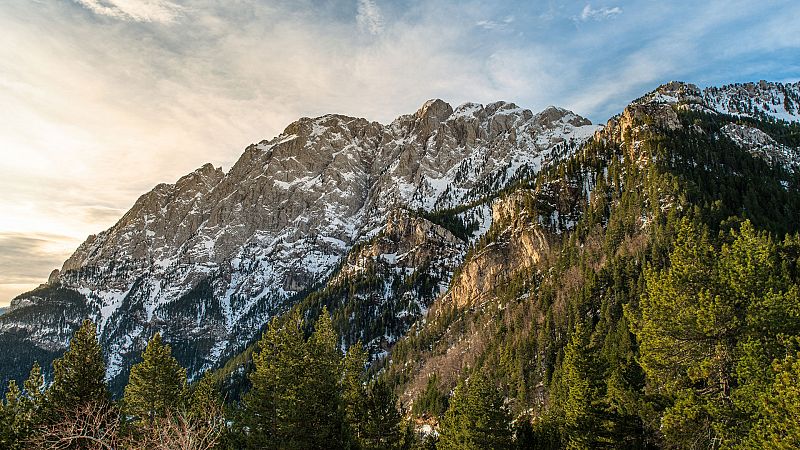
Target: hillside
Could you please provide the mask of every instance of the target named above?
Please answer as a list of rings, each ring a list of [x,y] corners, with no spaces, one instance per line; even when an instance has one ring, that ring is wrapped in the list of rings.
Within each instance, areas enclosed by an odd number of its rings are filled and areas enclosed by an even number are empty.
[[[49,377],[49,361],[60,358],[83,318],[95,320],[103,375],[118,396],[149,338],[163,335],[176,359],[169,367],[187,367],[190,382],[207,369],[217,369],[210,378],[230,400],[231,446],[278,446],[288,442],[392,448],[426,445],[438,448],[760,448],[796,439],[796,387],[800,379],[800,124],[797,120],[800,85],[760,82],[703,89],[673,81],[635,100],[601,127],[555,106],[536,114],[507,103],[450,105],[436,99],[388,125],[334,115],[296,121],[277,138],[249,147],[228,174],[208,165],[170,185],[160,185],[143,196],[114,227],[86,241],[45,286],[17,297],[0,322],[0,344],[12,349],[1,360],[5,379],[23,379],[34,360],[41,361]],[[314,433],[306,432],[311,410],[322,413]],[[378,417],[386,417],[387,432],[377,432]],[[96,331],[88,321],[80,335]],[[410,430],[427,431],[423,441]]]
[[[382,302],[357,323],[374,349],[387,348],[426,310],[433,298],[445,289],[469,242],[485,231],[491,218],[485,203],[504,188],[573,151],[597,129],[587,120],[555,106],[536,114],[503,101],[483,106],[469,102],[454,109],[441,100],[430,100],[414,113],[402,116],[388,125],[337,115],[301,119],[289,125],[280,136],[249,146],[228,173],[207,164],[172,184],[161,184],[142,196],[113,227],[87,239],[44,286],[14,298],[9,313],[0,320],[0,346],[15,350],[0,360],[0,381],[22,378],[35,359],[45,367],[66,348],[68,339],[86,316],[97,322],[101,341],[108,357],[108,377],[118,392],[148,338],[159,331],[193,378],[241,351],[258,336],[270,319],[283,313],[313,290],[340,287],[345,280],[377,269],[360,263],[356,251],[372,251],[385,278],[380,282],[398,286],[384,292]],[[441,226],[442,212],[462,208],[461,218]],[[376,318],[392,317],[390,325]],[[343,272],[331,277],[344,264]]]
[[[790,337],[800,332],[798,287],[800,194],[799,125],[731,116],[717,111],[693,87],[672,82],[633,103],[612,119],[574,156],[551,167],[495,203],[493,225],[454,278],[449,290],[395,348],[384,366],[387,378],[400,386],[401,399],[419,416],[442,420],[441,402],[460,381],[485,372],[498,383],[513,414],[534,420],[533,440],[543,448],[573,446],[626,448],[712,446],[715,440],[746,448],[761,439],[754,422],[735,417],[759,417],[759,395],[768,395],[773,376],[767,362],[794,354]],[[763,317],[764,302],[771,302],[769,315]],[[767,285],[751,284],[760,277]]]

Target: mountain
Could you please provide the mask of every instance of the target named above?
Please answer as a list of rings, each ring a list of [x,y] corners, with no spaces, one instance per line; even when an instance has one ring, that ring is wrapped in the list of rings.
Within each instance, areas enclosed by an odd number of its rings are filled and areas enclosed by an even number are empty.
[[[752,104],[790,92],[796,98],[799,86],[761,83],[700,90],[692,85],[673,81],[631,103],[579,150],[493,202],[493,224],[453,277],[449,290],[435,301],[423,320],[416,323],[376,369],[397,386],[403,403],[428,423],[437,415],[436,399],[449,397],[456,385],[477,373],[488,373],[503,390],[507,407],[518,417],[532,419],[534,442],[552,449],[581,444],[585,448],[686,448],[723,442],[757,449],[759,436],[760,395],[778,376],[780,357],[792,360],[796,347],[784,339],[800,335],[800,321],[797,313],[800,258],[800,123],[781,121],[796,103],[785,101],[786,109],[732,109],[731,105],[750,105],[740,96],[753,93]],[[676,288],[668,284],[688,277]],[[756,284],[759,277],[773,281]]]
[[[17,297],[0,321],[3,377],[21,379],[34,359],[47,364],[61,353],[82,317],[96,320],[113,390],[119,392],[147,337],[160,330],[192,377],[211,367],[232,401],[247,388],[253,366],[292,373],[301,365],[291,358],[309,350],[302,333],[324,335],[333,360],[341,359],[340,351],[361,343],[369,353],[368,373],[392,403],[392,386],[420,430],[438,428],[444,442],[495,437],[504,442],[512,438],[503,424],[513,417],[518,448],[765,448],[796,433],[800,297],[800,123],[796,119],[800,84],[758,82],[700,89],[688,83],[670,82],[639,98],[601,127],[555,106],[536,114],[507,103],[451,106],[437,99],[387,125],[334,115],[296,121],[276,138],[249,147],[228,173],[207,165],[169,185],[160,185],[143,196],[113,228],[90,238],[40,288]],[[262,355],[285,332],[295,336],[280,359]],[[474,430],[465,425],[491,416],[493,425]],[[268,322],[272,342],[253,343]]]
[[[349,279],[369,275],[369,286],[382,283],[380,298],[368,297],[375,306],[357,319],[362,326],[346,344],[358,339],[367,340],[376,353],[388,349],[446,288],[470,245],[487,230],[492,219],[488,202],[501,191],[571,153],[598,129],[583,117],[553,106],[537,114],[504,101],[485,105],[466,103],[454,109],[442,100],[430,100],[413,114],[403,115],[388,125],[337,115],[301,119],[289,125],[280,136],[249,146],[227,173],[208,164],[170,184],[161,184],[142,196],[113,227],[87,239],[44,286],[14,298],[7,314],[0,319],[0,345],[11,350],[2,358],[3,379],[21,378],[36,359],[45,367],[64,350],[71,335],[85,317],[95,320],[108,361],[108,376],[112,386],[121,386],[149,336],[159,330],[192,377],[234,356],[258,335],[266,323],[315,290],[332,293]]]
[[[757,83],[731,84],[720,87],[709,87],[703,91],[703,99],[712,109],[721,113],[756,118],[781,120],[790,122],[800,120],[800,82],[790,83],[773,83],[762,80]]]

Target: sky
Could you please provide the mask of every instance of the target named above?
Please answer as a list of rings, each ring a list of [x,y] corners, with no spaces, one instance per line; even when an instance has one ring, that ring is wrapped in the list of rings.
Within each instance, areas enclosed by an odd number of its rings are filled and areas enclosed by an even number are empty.
[[[452,104],[506,100],[535,111],[558,104],[601,124],[635,98],[670,80],[683,80],[703,86],[758,80],[793,81],[800,79],[800,1],[567,1],[299,0],[2,0],[0,7],[0,267],[0,308],[16,295],[42,283],[87,236],[112,226],[139,196],[160,182],[171,182],[209,161],[227,171],[248,144],[274,137],[296,118],[334,112],[386,122],[420,107],[429,98],[440,98]]]

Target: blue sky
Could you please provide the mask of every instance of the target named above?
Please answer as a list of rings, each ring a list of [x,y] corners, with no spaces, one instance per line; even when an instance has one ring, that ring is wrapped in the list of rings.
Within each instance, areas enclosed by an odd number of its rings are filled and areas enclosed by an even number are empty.
[[[387,122],[401,114],[415,111],[426,99],[438,97],[452,104],[506,100],[536,111],[554,103],[602,123],[630,101],[664,82],[679,79],[705,86],[756,80],[793,81],[800,79],[800,2],[794,1],[632,1],[528,2],[332,0],[313,1],[197,0],[3,0],[0,10],[3,44],[0,48],[0,186],[2,190],[0,226],[0,306],[10,297],[41,282],[87,235],[111,226],[143,192],[160,182],[170,182],[208,161],[228,169],[246,145],[274,136],[295,118],[337,112]]]

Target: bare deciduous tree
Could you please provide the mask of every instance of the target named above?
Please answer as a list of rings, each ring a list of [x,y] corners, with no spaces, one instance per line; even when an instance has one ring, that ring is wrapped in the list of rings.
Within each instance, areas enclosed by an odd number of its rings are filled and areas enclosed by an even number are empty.
[[[81,449],[102,450],[117,449],[123,446],[120,437],[120,418],[117,409],[107,402],[91,402],[70,410],[56,411],[59,417],[58,421],[41,426],[29,439],[27,443],[32,448],[48,449],[52,450]]]
[[[209,405],[197,416],[190,416],[187,412],[172,413],[149,424],[140,427],[132,433],[123,433],[121,416],[117,408],[107,402],[99,403],[95,402],[87,404],[72,410],[58,411],[59,421],[41,426],[25,443],[31,448],[53,450],[79,449],[84,450],[115,450],[119,449],[142,450],[211,450],[217,447],[220,442],[226,426],[221,405]]]
[[[221,409],[214,411],[208,411],[205,419],[191,418],[186,413],[170,414],[163,418],[158,419],[133,442],[129,442],[128,447],[132,449],[151,450],[212,450],[219,444],[225,428],[225,424]]]

